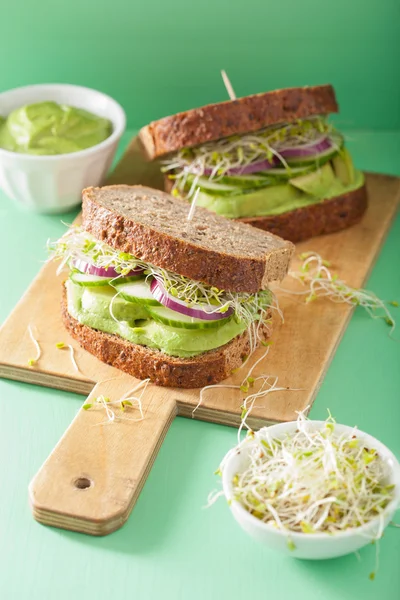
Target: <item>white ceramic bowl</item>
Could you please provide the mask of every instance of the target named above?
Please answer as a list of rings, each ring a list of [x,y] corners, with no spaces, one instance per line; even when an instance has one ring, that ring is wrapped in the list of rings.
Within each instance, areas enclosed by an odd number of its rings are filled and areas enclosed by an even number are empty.
[[[227,455],[222,477],[224,494],[229,502],[231,510],[235,518],[242,528],[253,537],[271,548],[277,550],[293,557],[304,559],[328,559],[354,552],[371,541],[377,535],[380,525],[379,516],[364,526],[332,535],[324,533],[307,534],[301,533],[290,533],[290,540],[294,542],[295,549],[291,550],[288,545],[288,534],[264,523],[252,515],[238,502],[233,498],[232,481],[233,477],[245,469],[249,461],[248,457],[251,444],[245,441],[238,448],[231,450]],[[387,484],[395,484],[395,497],[384,510],[384,526],[386,527],[400,503],[400,464],[390,450],[380,442],[364,432],[358,431],[357,435],[367,447],[375,448],[380,456],[388,464],[390,475]],[[267,439],[278,438],[283,438],[285,434],[294,432],[297,426],[297,422],[288,422],[261,429],[256,435],[260,434]],[[353,428],[337,424],[334,430],[339,434],[343,432],[353,432]],[[322,421],[309,421],[310,429],[323,427]]]
[[[101,117],[109,118],[113,125],[113,131],[110,137],[93,147],[74,153],[51,156],[40,156],[15,153],[0,148],[0,186],[9,197],[38,212],[51,213],[63,212],[79,204],[81,200],[81,189],[91,185],[100,185],[110,167],[120,139],[126,127],[126,116],[121,106],[110,97],[98,91],[83,87],[65,84],[40,84],[13,89],[0,94],[0,115],[6,116],[13,110],[27,104],[48,100],[85,109]]]

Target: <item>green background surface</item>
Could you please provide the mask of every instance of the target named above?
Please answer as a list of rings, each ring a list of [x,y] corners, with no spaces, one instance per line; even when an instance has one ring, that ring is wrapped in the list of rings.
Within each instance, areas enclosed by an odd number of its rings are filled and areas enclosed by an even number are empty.
[[[2,9],[0,91],[23,84],[56,81],[82,84],[108,92],[124,105],[132,129],[164,114],[225,98],[218,69],[226,68],[239,95],[282,86],[334,82],[342,109],[340,120],[348,132],[349,145],[358,167],[400,176],[400,80],[398,76],[400,7],[397,0],[337,1],[333,5],[314,0],[273,3],[260,0],[191,3],[182,0],[137,2],[73,1],[56,5],[48,0],[27,3],[19,0]],[[134,599],[225,599],[260,598],[312,600],[398,599],[400,595],[400,530],[389,527],[380,545],[380,568],[374,583],[367,576],[374,569],[375,549],[370,546],[361,551],[360,563],[354,555],[324,562],[297,561],[274,553],[254,542],[240,530],[222,499],[209,510],[202,510],[209,492],[220,484],[213,473],[225,453],[237,440],[234,429],[178,418],[173,423],[130,519],[123,529],[105,538],[94,538],[41,526],[31,518],[27,497],[27,486],[82,404],[81,396],[0,380],[0,598],[5,600]],[[310,416],[324,419],[328,406],[339,422],[356,425],[382,440],[400,457],[400,344],[390,339],[384,323],[371,320],[357,308],[324,382]],[[59,218],[24,213],[0,192],[0,251],[3,258],[0,291],[0,322],[8,315],[44,261],[47,237],[57,238],[64,230]],[[400,299],[400,217],[396,220],[367,286],[383,299]],[[125,134],[121,148],[127,143],[131,134]],[[61,217],[69,222],[74,214]]]
[[[302,562],[275,554],[252,540],[238,527],[222,499],[209,510],[202,510],[209,492],[220,484],[213,473],[224,455],[236,441],[235,429],[178,418],[173,423],[129,521],[120,531],[101,539],[44,527],[34,522],[28,506],[27,485],[74,417],[82,402],[81,396],[0,380],[0,483],[2,494],[0,505],[0,598],[7,600],[97,599],[184,600],[261,598],[311,600],[371,600],[380,595],[388,600],[400,598],[400,530],[389,527],[380,545],[380,566],[377,578],[373,583],[367,578],[375,562],[374,548],[370,546],[360,552],[360,563],[354,555],[322,562]],[[400,459],[400,344],[388,338],[388,327],[382,322],[373,321],[358,308],[337,352],[311,412],[313,418],[324,419],[328,407],[339,422],[356,425],[384,441]],[[0,192],[1,254],[5,258],[0,296],[0,321],[10,312],[38,270],[45,257],[44,247],[47,237],[55,238],[65,230],[59,218],[33,215],[22,212]],[[400,134],[352,132],[350,144],[357,166],[400,175],[399,160]],[[400,221],[398,217],[367,285],[381,298],[400,300]],[[62,218],[68,222],[73,217],[70,213]]]
[[[203,0],[199,3],[188,0],[131,0],[62,0],[56,5],[54,0],[15,0],[2,7],[0,90],[30,83],[65,81],[96,88],[110,94],[123,104],[127,111],[130,127],[137,128],[151,120],[182,110],[227,99],[220,77],[220,69],[226,69],[238,96],[281,87],[330,83],[335,85],[342,108],[340,119],[347,127],[400,129],[400,81],[398,75],[400,56],[399,32],[400,24],[400,3],[396,0],[336,0],[332,3],[315,0]]]

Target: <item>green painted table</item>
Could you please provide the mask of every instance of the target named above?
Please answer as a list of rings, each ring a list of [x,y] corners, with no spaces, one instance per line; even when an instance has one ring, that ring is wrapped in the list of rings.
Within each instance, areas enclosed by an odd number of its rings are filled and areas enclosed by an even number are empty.
[[[323,562],[303,562],[280,556],[255,543],[239,529],[222,499],[208,511],[202,509],[210,490],[219,485],[213,473],[223,455],[236,441],[236,432],[230,428],[177,418],[173,423],[133,513],[123,529],[105,538],[94,538],[41,526],[32,519],[27,498],[28,483],[73,418],[83,400],[80,396],[2,380],[0,384],[0,483],[2,496],[0,504],[0,599],[5,600],[129,599],[152,600],[157,598],[194,600],[220,598],[233,600],[247,598],[353,600],[381,597],[390,600],[400,599],[400,530],[389,527],[380,546],[380,566],[376,581],[369,581],[368,574],[374,567],[374,548],[370,546],[362,551],[360,563],[354,555]],[[329,370],[311,414],[315,418],[325,418],[327,406],[339,422],[357,425],[383,441],[400,457],[400,344],[389,339],[385,323],[371,320],[358,308]],[[0,320],[5,319],[45,259],[45,243],[48,237],[57,237],[64,229],[59,217],[39,216],[22,212],[0,193],[2,277],[0,287]],[[400,176],[400,132],[349,132],[357,167]],[[400,300],[400,218],[397,219],[367,285],[382,298]],[[70,222],[74,214],[61,217]]]

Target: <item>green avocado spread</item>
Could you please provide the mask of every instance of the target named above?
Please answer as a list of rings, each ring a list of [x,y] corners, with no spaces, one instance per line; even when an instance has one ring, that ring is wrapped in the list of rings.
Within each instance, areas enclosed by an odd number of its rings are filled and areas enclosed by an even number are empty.
[[[359,171],[354,170],[349,155],[345,159],[338,154],[333,161],[327,163],[315,170],[290,179],[285,182],[274,182],[269,185],[255,189],[242,189],[240,193],[220,195],[201,188],[197,198],[197,204],[221,215],[230,218],[238,218],[277,215],[320,202],[327,199],[347,193],[362,186],[364,182],[364,175]]]
[[[0,117],[0,148],[13,152],[38,155],[55,155],[71,153],[86,149],[98,144],[108,138],[112,132],[112,123],[108,120],[82,109],[64,105],[60,105],[50,100],[21,107],[11,112],[7,118]]]
[[[225,344],[245,330],[246,326],[244,322],[237,322],[234,317],[219,327],[206,329],[188,329],[171,327],[155,321],[150,318],[145,306],[137,302],[129,302],[119,296],[113,301],[112,312],[115,318],[111,315],[110,304],[116,293],[115,289],[105,286],[86,287],[74,284],[70,279],[65,283],[67,291],[68,311],[77,321],[94,329],[107,333],[117,335],[133,343],[160,350],[168,355],[184,358],[194,356],[219,347]]]

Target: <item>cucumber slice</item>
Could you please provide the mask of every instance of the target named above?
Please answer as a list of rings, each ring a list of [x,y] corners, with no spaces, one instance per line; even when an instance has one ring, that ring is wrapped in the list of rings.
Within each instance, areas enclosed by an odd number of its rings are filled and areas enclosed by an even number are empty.
[[[123,277],[106,277],[83,273],[77,270],[73,270],[70,274],[71,280],[75,283],[82,286],[103,286],[108,285],[112,282],[118,282],[119,285],[126,283],[140,280],[144,280],[142,274],[138,275],[129,276]]]
[[[207,193],[222,195],[230,195],[238,192],[238,185],[228,185],[212,180],[211,180],[206,177],[199,177],[197,181],[197,186],[207,191]],[[187,178],[186,190],[189,189],[194,179],[194,176],[190,175]]]
[[[330,140],[334,143],[334,147],[329,148],[323,152],[316,153],[312,155],[295,158],[290,158],[286,159],[288,164],[295,166],[305,166],[313,164],[317,166],[321,166],[330,160],[343,148],[344,143],[344,139],[339,133],[335,132],[330,135]]]
[[[81,286],[104,286],[109,284],[112,280],[112,278],[107,278],[89,274],[81,273],[78,271],[72,271],[70,274],[70,279],[75,283]]]
[[[283,180],[287,180],[298,175],[302,175],[308,173],[313,167],[307,166],[296,167],[288,169],[282,166],[281,168],[277,168],[269,169],[268,173],[278,179]],[[266,173],[268,172],[263,172]]]
[[[135,281],[139,281],[140,280],[144,281],[144,277],[142,273],[137,275],[126,276],[116,277],[112,278],[112,283],[114,286],[114,283],[118,285]]]
[[[210,196],[228,197],[239,195],[261,188],[267,187],[278,184],[295,176],[305,174],[310,170],[310,166],[306,167],[294,168],[287,170],[283,167],[269,170],[252,175],[234,176],[226,176],[217,182],[212,180],[211,181],[204,177],[199,178],[198,185],[203,192]],[[186,187],[186,191],[189,191],[190,183]],[[229,185],[225,184],[229,181]]]
[[[140,303],[147,306],[160,306],[160,304],[153,296],[150,290],[150,286],[144,278],[139,281],[134,281],[126,283],[121,283],[117,280],[111,284],[119,293],[121,297],[130,302]]]
[[[328,162],[339,153],[336,148],[330,149],[317,155],[311,155],[313,156],[295,158],[287,159],[287,163],[291,166],[297,167],[313,165],[318,166],[322,166]]]
[[[242,188],[248,188],[252,189],[266,187],[277,183],[277,179],[274,177],[261,176],[258,174],[253,174],[249,175],[231,175],[222,177],[219,181],[223,183]]]
[[[213,321],[209,321],[195,318],[176,312],[161,305],[157,307],[149,306],[147,309],[150,315],[154,320],[166,325],[176,328],[195,329],[217,328],[226,323],[232,318],[231,316]]]

